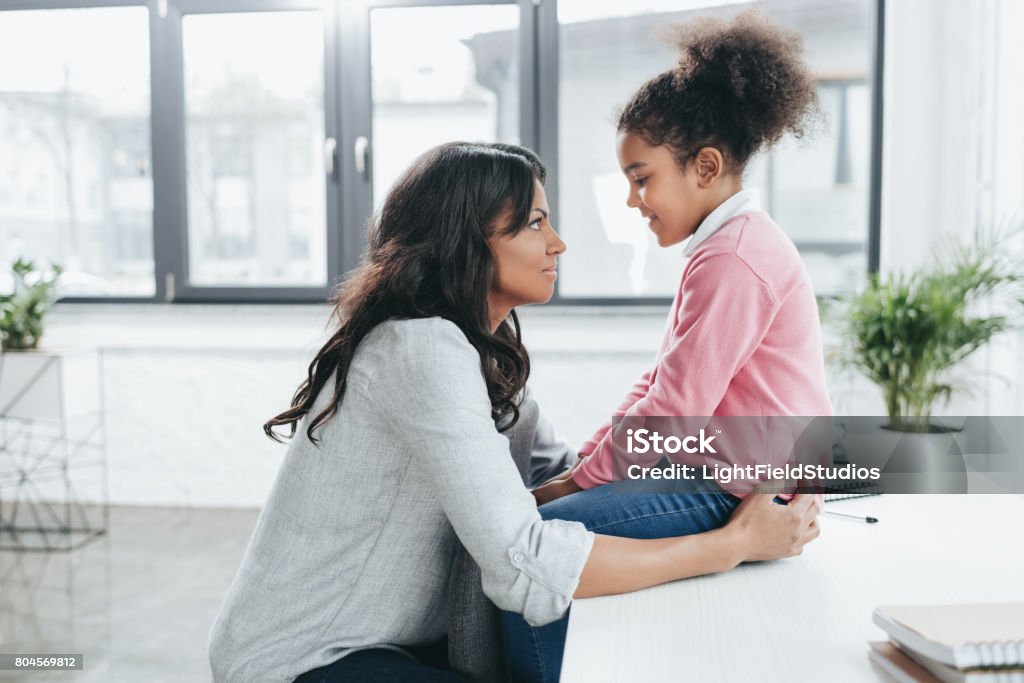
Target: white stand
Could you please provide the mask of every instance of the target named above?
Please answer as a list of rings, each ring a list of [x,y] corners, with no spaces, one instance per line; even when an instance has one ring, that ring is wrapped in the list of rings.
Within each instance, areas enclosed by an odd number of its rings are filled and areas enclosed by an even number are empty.
[[[95,348],[61,350],[9,351],[0,354],[0,549],[29,550],[70,550],[107,531],[109,511],[102,391],[101,356]]]

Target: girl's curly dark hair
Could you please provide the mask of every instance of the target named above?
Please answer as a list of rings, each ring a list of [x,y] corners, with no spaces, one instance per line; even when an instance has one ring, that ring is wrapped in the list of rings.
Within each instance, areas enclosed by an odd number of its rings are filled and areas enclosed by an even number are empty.
[[[727,171],[740,174],[753,154],[771,148],[787,131],[799,138],[805,134],[810,118],[819,114],[817,93],[813,77],[803,59],[803,43],[799,34],[781,27],[752,9],[729,21],[705,17],[674,26],[672,33],[681,54],[677,66],[649,80],[636,92],[618,116],[617,130],[636,134],[653,146],[667,145],[675,153],[680,169],[685,169],[703,147],[717,148],[726,160]]]

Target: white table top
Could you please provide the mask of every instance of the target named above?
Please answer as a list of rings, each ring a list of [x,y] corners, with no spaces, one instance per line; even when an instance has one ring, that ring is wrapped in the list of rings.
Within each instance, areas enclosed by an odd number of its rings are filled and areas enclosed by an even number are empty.
[[[561,680],[565,683],[689,681],[886,681],[868,661],[868,640],[885,640],[885,633],[871,622],[871,613],[877,605],[1024,601],[1024,498],[1016,495],[887,495],[826,504],[827,510],[878,517],[878,525],[822,515],[822,535],[798,557],[769,563],[745,564],[728,573],[693,578],[625,595],[577,600],[572,607]]]

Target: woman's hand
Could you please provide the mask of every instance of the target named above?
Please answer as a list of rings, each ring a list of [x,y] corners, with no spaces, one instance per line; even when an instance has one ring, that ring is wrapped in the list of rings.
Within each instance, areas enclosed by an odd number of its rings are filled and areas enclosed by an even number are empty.
[[[738,507],[724,530],[732,535],[735,542],[738,562],[772,560],[801,554],[804,545],[817,537],[820,533],[816,516],[822,511],[814,494],[796,494],[786,506],[774,502],[775,493],[762,493],[756,488]],[[777,481],[767,484],[777,490]],[[759,489],[766,487],[764,483]]]
[[[563,474],[553,478],[547,482],[531,491],[535,498],[538,506],[565,496],[582,490],[569,474]]]

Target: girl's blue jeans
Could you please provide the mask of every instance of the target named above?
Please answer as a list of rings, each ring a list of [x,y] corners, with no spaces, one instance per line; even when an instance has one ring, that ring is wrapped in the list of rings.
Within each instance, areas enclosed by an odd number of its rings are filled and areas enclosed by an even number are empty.
[[[706,482],[694,482],[692,487],[681,482],[641,481],[625,480],[571,494],[539,507],[542,518],[578,521],[595,533],[641,539],[648,539],[697,534],[724,526],[739,503],[739,499]],[[518,613],[502,612],[506,649],[513,681],[517,683],[552,683],[559,679],[569,616],[568,612],[560,620],[541,627],[531,627]]]

